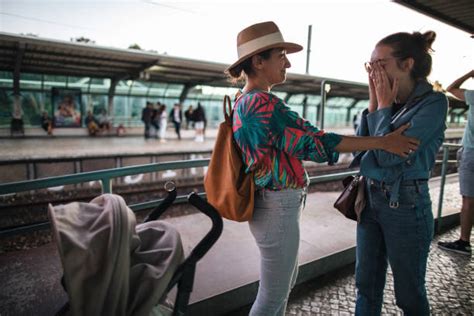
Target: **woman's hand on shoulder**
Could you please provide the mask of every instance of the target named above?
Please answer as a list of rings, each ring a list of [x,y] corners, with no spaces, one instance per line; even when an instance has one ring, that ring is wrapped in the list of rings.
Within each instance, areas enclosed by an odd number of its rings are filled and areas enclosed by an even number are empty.
[[[407,124],[403,125],[396,130],[384,136],[385,142],[384,141],[385,146],[384,150],[402,157],[406,157],[416,151],[420,143],[418,139],[410,137],[403,135],[403,132],[411,126],[408,122]]]

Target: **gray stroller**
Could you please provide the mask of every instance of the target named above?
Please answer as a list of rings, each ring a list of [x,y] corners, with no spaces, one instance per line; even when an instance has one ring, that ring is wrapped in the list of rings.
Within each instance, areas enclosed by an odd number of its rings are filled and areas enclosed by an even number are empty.
[[[120,196],[112,194],[104,194],[87,203],[76,202],[65,205],[49,206],[49,216],[63,266],[62,284],[70,299],[56,315],[185,315],[193,285],[196,264],[207,252],[219,238],[223,226],[222,219],[213,207],[193,192],[188,197],[188,202],[212,219],[212,227],[205,237],[196,245],[187,258],[185,258],[179,233],[170,223],[157,220],[176,198],[176,190],[173,186],[164,201],[146,217],[144,223],[136,225],[135,215]],[[177,292],[173,308],[166,300],[169,291],[177,284]]]

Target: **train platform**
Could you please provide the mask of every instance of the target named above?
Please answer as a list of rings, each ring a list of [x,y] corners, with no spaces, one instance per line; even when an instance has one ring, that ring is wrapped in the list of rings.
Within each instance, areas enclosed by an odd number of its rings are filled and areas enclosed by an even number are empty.
[[[309,194],[301,220],[301,233],[298,284],[294,290],[288,306],[287,315],[353,315],[355,293],[353,275],[353,266],[355,259],[355,222],[345,219],[332,206],[339,192],[318,192]],[[258,289],[258,278],[259,256],[257,248],[246,223],[239,223],[225,220],[222,236],[206,256],[198,263],[193,291],[190,302],[189,315],[246,315]],[[61,265],[54,243],[32,249],[0,254],[0,315],[50,315],[55,313],[67,299],[60,283]],[[434,315],[472,315],[474,298],[473,283],[474,267],[472,258],[465,258],[438,250],[435,245],[437,239],[457,236],[457,232],[450,231],[433,240],[427,276],[428,287]],[[176,227],[181,235],[185,252],[189,251],[211,226],[209,221],[203,214],[192,214],[166,220]],[[457,224],[460,201],[456,176],[449,176],[445,188],[445,200],[443,204],[443,222],[450,227]],[[393,285],[388,281],[383,314],[401,315],[393,300]],[[436,178],[430,181],[434,212],[436,214],[440,180]]]
[[[176,134],[169,131],[167,137],[164,141],[154,138],[145,139],[142,134],[137,134],[121,137],[104,135],[95,137],[87,136],[63,137],[65,136],[39,137],[34,136],[28,137],[21,137],[5,138],[1,140],[2,146],[0,146],[0,162],[5,162],[22,159],[26,160],[56,158],[85,157],[107,157],[117,155],[123,155],[166,154],[197,151],[211,151],[213,147],[217,133],[217,129],[210,129],[206,131],[206,137],[204,142],[195,142],[195,130],[181,130],[182,139],[178,140]]]
[[[206,137],[204,142],[195,142],[195,130],[181,130],[182,139],[178,140],[176,135],[172,129],[168,130],[167,136],[164,142],[154,138],[144,139],[143,134],[143,129],[137,128],[135,132],[126,136],[120,137],[112,135],[104,135],[92,137],[83,134],[72,136],[57,135],[50,137],[46,135],[40,136],[10,137],[3,137],[1,140],[0,153],[0,162],[6,162],[17,160],[26,160],[60,158],[83,157],[107,157],[115,155],[128,155],[165,154],[181,153],[203,151],[212,151],[217,133],[217,129],[213,128],[209,128],[206,132]],[[464,130],[461,128],[450,128],[446,134],[446,139],[460,139]],[[351,127],[341,127],[337,128],[330,128],[327,130],[344,135],[353,135],[354,131]]]

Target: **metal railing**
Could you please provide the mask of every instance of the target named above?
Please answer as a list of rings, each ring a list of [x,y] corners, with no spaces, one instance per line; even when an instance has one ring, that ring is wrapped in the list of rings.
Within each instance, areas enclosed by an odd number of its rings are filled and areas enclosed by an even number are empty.
[[[198,167],[204,167],[208,165],[210,159],[198,159],[200,160],[177,161],[141,165],[88,172],[69,175],[51,177],[34,180],[23,181],[10,183],[0,184],[0,195],[15,193],[52,187],[71,184],[77,184],[90,181],[100,181],[102,190],[102,193],[112,193],[112,179],[129,175],[133,175],[160,171]],[[35,231],[49,228],[49,222],[42,222],[40,223],[30,224],[7,228],[0,230],[0,238],[27,232]],[[156,200],[132,205],[129,207],[135,212],[141,210],[156,207],[163,199]],[[176,198],[176,202],[183,202],[187,201],[187,197],[183,195]],[[199,195],[203,196],[206,194],[202,193]]]
[[[443,151],[443,156],[442,163],[440,188],[438,205],[437,220],[438,220],[436,230],[440,233],[442,218],[442,211],[444,195],[444,189],[446,181],[447,167],[448,163],[456,163],[456,160],[449,160],[449,150],[452,148],[458,148],[463,147],[459,144],[444,143],[442,147]]]
[[[141,165],[88,172],[45,178],[41,179],[0,184],[0,195],[15,193],[52,187],[71,184],[77,184],[90,181],[100,181],[102,189],[102,193],[112,193],[112,179],[125,176],[169,170],[178,169],[182,169],[208,166],[210,159],[201,159],[197,160],[177,161]],[[445,182],[446,182],[447,164],[453,162],[448,160],[450,148],[459,148],[461,145],[453,144],[443,144],[443,152],[441,180],[440,188],[438,212],[438,230],[440,225]],[[49,222],[42,222],[40,223],[30,224],[14,227],[7,228],[0,230],[0,238],[17,234],[49,228]],[[310,177],[310,184],[329,182],[343,179],[349,175],[355,175],[358,171],[351,171]],[[130,205],[131,208],[134,212],[155,207],[164,200],[162,199]],[[176,198],[176,202],[186,202],[186,195],[181,195]],[[205,193],[200,193],[199,196],[205,196]]]

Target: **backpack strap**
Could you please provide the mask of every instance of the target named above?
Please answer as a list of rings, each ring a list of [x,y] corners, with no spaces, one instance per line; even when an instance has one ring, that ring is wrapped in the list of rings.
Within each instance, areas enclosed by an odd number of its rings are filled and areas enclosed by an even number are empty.
[[[232,117],[231,119],[232,111],[231,100],[229,96],[227,95],[224,96],[223,105],[223,112],[225,121],[229,124],[233,123],[232,122]]]

